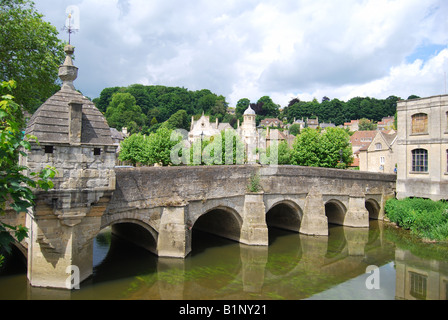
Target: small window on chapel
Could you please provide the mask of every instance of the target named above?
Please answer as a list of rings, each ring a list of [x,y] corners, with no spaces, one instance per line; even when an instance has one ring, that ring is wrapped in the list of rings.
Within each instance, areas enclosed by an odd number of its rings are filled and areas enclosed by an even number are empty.
[[[48,154],[53,154],[54,150],[54,146],[44,146],[45,153]]]
[[[94,148],[94,155],[97,156],[101,155],[101,148]]]
[[[412,134],[417,134],[428,133],[428,115],[423,113],[419,113],[421,114],[416,114],[412,116]]]

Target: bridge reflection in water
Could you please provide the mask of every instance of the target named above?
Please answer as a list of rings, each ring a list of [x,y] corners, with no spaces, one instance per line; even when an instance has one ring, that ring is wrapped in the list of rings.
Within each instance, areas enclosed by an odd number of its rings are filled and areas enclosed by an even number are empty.
[[[272,228],[269,232],[269,246],[248,246],[193,229],[192,252],[186,259],[160,258],[113,235],[108,229],[100,234],[95,241],[94,275],[81,284],[81,290],[65,291],[27,286],[25,275],[14,282],[0,275],[0,286],[5,289],[0,295],[2,299],[158,299],[166,300],[178,299],[223,299],[230,300],[253,299],[376,299],[446,299],[448,287],[448,262],[417,258],[408,251],[396,247],[385,234],[399,232],[380,221],[371,220],[369,229],[350,228],[341,226],[331,226],[329,237],[308,236]],[[371,265],[380,267],[380,290],[368,290],[365,285],[367,277],[366,268]],[[6,286],[14,287],[15,295],[5,295]]]

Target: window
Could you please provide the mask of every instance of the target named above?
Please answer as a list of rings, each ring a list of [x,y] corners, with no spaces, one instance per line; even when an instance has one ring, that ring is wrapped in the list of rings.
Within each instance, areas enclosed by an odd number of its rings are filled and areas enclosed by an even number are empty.
[[[424,149],[416,149],[412,151],[412,171],[415,172],[428,172],[428,151]]]
[[[94,148],[94,155],[97,156],[101,155],[101,148]]]
[[[382,150],[382,144],[381,143],[377,143],[375,146],[375,150]]]
[[[412,134],[416,134],[427,133],[428,131],[428,115],[423,113],[419,113],[421,114],[416,114],[412,116]]]
[[[427,291],[427,276],[419,274],[413,272],[409,272],[410,276],[410,293],[414,298],[424,300],[426,299]]]
[[[48,154],[53,154],[54,150],[54,147],[52,146],[44,146],[45,153]]]
[[[383,165],[385,164],[385,157],[383,156],[381,157],[380,158],[380,164]]]
[[[448,172],[448,150],[446,150],[446,155],[447,163],[446,172]]]

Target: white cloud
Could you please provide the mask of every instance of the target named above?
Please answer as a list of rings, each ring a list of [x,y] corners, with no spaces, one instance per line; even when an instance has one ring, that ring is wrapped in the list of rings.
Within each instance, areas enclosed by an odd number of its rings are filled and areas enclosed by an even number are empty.
[[[415,94],[423,96],[443,93],[443,70],[447,71],[445,50],[419,61],[405,61],[416,49],[448,44],[447,12],[448,2],[444,0],[349,0],[339,1],[317,0],[253,0],[189,1],[161,0],[63,0],[59,1],[37,0],[36,6],[59,30],[65,22],[65,8],[69,5],[78,5],[81,14],[80,31],[71,38],[76,48],[76,64],[80,69],[80,75],[75,85],[87,95],[96,98],[104,87],[123,86],[138,83],[187,87],[192,90],[207,89],[225,96],[232,106],[241,98],[248,98],[254,101],[265,95],[271,96],[274,101],[284,106],[292,98],[298,96],[305,100],[325,96],[347,100],[354,95],[382,97]]]

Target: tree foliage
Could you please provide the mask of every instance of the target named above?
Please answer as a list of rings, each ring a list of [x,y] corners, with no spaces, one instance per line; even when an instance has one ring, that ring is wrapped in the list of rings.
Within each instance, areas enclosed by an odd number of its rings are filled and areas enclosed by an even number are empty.
[[[160,127],[156,132],[146,136],[140,133],[134,134],[130,136],[121,142],[120,147],[119,160],[130,162],[134,167],[138,164],[143,165],[151,165],[158,164],[164,166],[172,165],[170,153],[173,148],[179,141],[179,139],[171,139],[173,130],[165,127]]]
[[[295,119],[318,117],[320,123],[334,123],[336,126],[341,125],[352,120],[364,118],[374,121],[381,121],[383,117],[395,115],[397,102],[400,98],[395,96],[391,96],[383,100],[367,97],[356,97],[351,99],[346,102],[336,99],[331,100],[325,96],[321,103],[314,99],[308,102],[295,98],[290,101],[287,107],[282,110],[281,116],[287,118],[290,123]]]
[[[184,88],[160,86],[147,86],[135,84],[128,87],[113,87],[103,89],[99,97],[93,100],[99,110],[105,113],[106,118],[110,126],[119,129],[123,127],[127,127],[131,133],[141,132],[147,134],[157,131],[164,122],[168,121],[168,127],[174,130],[173,126],[189,130],[190,126],[191,117],[204,113],[210,116],[211,121],[217,118],[221,121],[225,120],[229,122],[236,123],[236,116],[227,115],[227,110],[228,104],[223,96],[213,93],[209,90],[205,89],[196,91],[191,91]],[[123,116],[124,108],[118,108],[114,99],[117,95],[121,96],[126,95],[127,99],[131,96],[135,99],[127,104],[127,108],[132,108],[134,113],[132,118],[129,110],[127,114],[131,117]],[[138,106],[141,110],[137,111],[134,106]]]
[[[339,128],[328,128],[324,133],[320,133],[317,129],[305,128],[299,136],[297,136],[290,154],[291,154],[291,164],[305,166],[335,168],[339,166],[341,158],[343,163],[347,165],[351,164],[353,161],[349,135],[346,130]]]
[[[15,80],[18,85],[13,91],[16,102],[32,112],[39,106],[59,88],[57,84],[58,78],[58,68],[64,59],[63,42],[57,38],[58,33],[55,27],[43,20],[43,16],[37,12],[32,1],[26,0],[0,0],[0,81]]]
[[[55,176],[56,172],[54,168],[47,167],[39,172],[29,172],[25,175],[28,168],[19,164],[19,155],[23,156],[27,155],[25,150],[31,150],[31,145],[29,141],[24,139],[22,129],[24,125],[22,109],[14,100],[14,97],[6,92],[11,91],[15,88],[15,83],[12,81],[1,83],[0,90],[1,97],[0,104],[0,215],[4,215],[9,206],[12,209],[18,213],[22,212],[26,212],[29,207],[33,206],[34,202],[33,188],[38,188],[47,190],[53,187],[51,179]],[[14,234],[17,241],[20,241],[27,236],[27,229],[22,226],[13,226],[0,222],[0,247],[9,252],[11,242],[16,241],[10,234]],[[35,139],[34,137],[28,136],[27,139]]]
[[[109,106],[106,112],[106,118],[110,127],[113,127],[121,131],[125,126],[131,134],[140,131],[146,120],[141,108],[136,103],[136,99],[129,93],[124,93],[118,92],[113,94],[112,98],[109,104]]]

